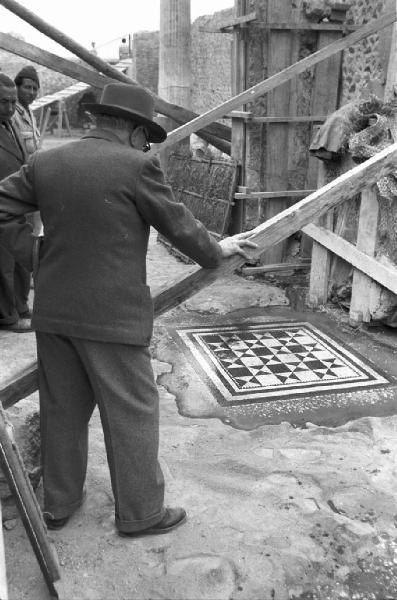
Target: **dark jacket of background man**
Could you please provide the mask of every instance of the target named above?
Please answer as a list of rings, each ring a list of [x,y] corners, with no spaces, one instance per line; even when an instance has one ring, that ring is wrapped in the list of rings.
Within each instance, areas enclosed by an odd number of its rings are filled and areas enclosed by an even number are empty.
[[[0,326],[8,326],[18,323],[19,317],[28,314],[28,307],[27,303],[30,285],[30,273],[15,261],[13,256],[6,250],[0,246]],[[12,118],[15,112],[16,89],[12,80],[0,74],[0,121],[0,180],[19,170],[26,160],[27,156],[18,131],[15,127]]]

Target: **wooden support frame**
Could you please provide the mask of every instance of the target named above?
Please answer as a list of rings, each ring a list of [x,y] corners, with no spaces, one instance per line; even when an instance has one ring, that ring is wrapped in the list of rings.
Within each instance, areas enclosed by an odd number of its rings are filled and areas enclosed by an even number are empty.
[[[373,187],[362,190],[359,217],[356,248],[360,251],[369,256],[374,256],[377,236],[379,209],[379,204],[376,189]],[[361,271],[356,269],[353,274],[352,291],[350,306],[349,320],[351,325],[357,326],[360,322],[370,322],[370,307],[371,291],[374,284],[372,279]]]
[[[246,42],[245,31],[240,28],[235,28],[233,37],[232,72],[232,92],[234,95],[240,93],[246,89]],[[244,119],[232,115],[232,130],[231,157],[237,162],[238,168],[238,183],[241,187],[245,185],[246,139],[246,123]],[[243,231],[245,221],[246,209],[246,204],[245,199],[240,199],[235,202],[231,212],[231,221],[229,231],[232,235]],[[249,15],[245,14],[247,6],[246,0],[235,0],[235,20],[239,23],[246,23],[246,19],[256,18],[256,12]]]
[[[290,197],[291,198],[304,197],[309,195],[315,191],[314,189],[304,189],[302,190],[283,190],[260,192],[252,192],[248,190],[244,192],[239,191],[234,194],[235,199],[247,199],[251,198],[264,199],[273,199]]]
[[[310,224],[302,228],[304,232],[333,253],[348,261],[352,265],[370,278],[396,294],[397,294],[397,269],[385,265],[361,251],[355,246],[329,230],[313,224]]]
[[[311,266],[309,288],[308,299],[308,303],[313,309],[326,304],[328,297],[328,291],[329,277],[331,262],[331,255],[329,251],[320,244],[314,241],[311,256]],[[333,210],[329,211],[320,218],[319,223],[328,229],[333,229]],[[324,186],[326,182],[326,171],[324,163],[320,163],[318,177],[318,187],[320,188]]]
[[[390,174],[397,168],[397,142],[373,157],[337,178],[322,188],[251,231],[250,239],[258,244],[257,254],[264,251],[301,229],[321,244],[333,251],[338,250],[340,243],[344,243],[343,251],[345,260],[349,255],[350,250],[359,259],[354,258],[354,265],[361,270],[369,269],[366,273],[390,289],[389,279],[393,281],[393,291],[397,292],[397,271],[383,266],[331,232],[310,224],[317,221],[321,215],[340,203],[349,199],[366,187],[374,184],[381,178]],[[247,262],[240,255],[223,260],[219,267],[212,269],[199,268],[188,276],[175,281],[171,287],[163,288],[153,297],[155,318],[175,307],[220,277],[233,272]],[[37,390],[37,371],[34,363],[19,377],[10,382],[6,388],[0,391],[0,399],[7,407]],[[381,281],[377,274],[378,270],[382,272]]]
[[[170,146],[191,134],[222,117],[231,111],[236,109],[279,86],[322,61],[344,50],[363,39],[394,23],[397,19],[397,15],[394,11],[385,14],[361,27],[356,31],[332,43],[261,82],[244,91],[171,132],[163,144],[164,147]]]

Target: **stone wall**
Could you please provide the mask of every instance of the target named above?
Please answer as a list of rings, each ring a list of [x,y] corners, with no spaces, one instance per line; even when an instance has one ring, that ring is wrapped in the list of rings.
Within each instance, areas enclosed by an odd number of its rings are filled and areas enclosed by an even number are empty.
[[[352,46],[348,50],[343,53],[342,69],[341,96],[340,104],[342,105],[351,100],[359,99],[363,88],[370,81],[378,80],[381,86],[384,83],[387,51],[383,43],[385,41],[384,30],[379,34],[375,34]],[[379,17],[386,9],[387,0],[352,0],[352,5],[347,14],[347,22],[357,25],[362,25],[375,18]]]
[[[191,109],[200,114],[227,100],[231,97],[231,69],[232,35],[228,33],[212,32],[211,29],[216,29],[223,23],[227,22],[233,15],[233,9],[227,9],[210,16],[201,16],[192,23],[192,54],[191,58],[192,72],[192,83]]]
[[[143,31],[134,34],[132,42],[133,64],[133,78],[143,86],[149,89],[157,94],[158,88],[159,53],[159,31],[151,32]]]
[[[231,58],[232,38],[231,34],[209,31],[217,28],[231,17],[234,9],[227,9],[213,14],[200,17],[193,22],[191,32],[192,38],[191,43],[192,86],[191,109],[200,114],[231,97]],[[159,47],[159,32],[149,32],[145,31],[133,34],[133,77],[142,85],[157,93],[158,89]]]

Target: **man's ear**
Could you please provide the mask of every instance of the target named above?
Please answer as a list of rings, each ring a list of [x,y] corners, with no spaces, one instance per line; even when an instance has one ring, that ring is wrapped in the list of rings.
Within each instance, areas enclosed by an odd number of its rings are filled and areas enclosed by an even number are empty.
[[[134,128],[134,130],[130,133],[129,140],[131,146],[135,148],[138,148],[137,138],[139,135],[139,131],[141,126],[138,125],[138,126]]]

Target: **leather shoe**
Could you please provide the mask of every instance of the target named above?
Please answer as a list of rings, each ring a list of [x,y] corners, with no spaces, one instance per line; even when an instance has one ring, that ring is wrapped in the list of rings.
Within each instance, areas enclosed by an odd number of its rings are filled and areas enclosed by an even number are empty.
[[[0,327],[0,331],[9,331],[17,333],[25,333],[32,332],[33,330],[31,326],[31,321],[32,320],[28,319],[19,318],[17,322],[11,324],[5,325],[1,325]]]
[[[47,515],[45,515],[44,518],[45,523],[47,527],[47,529],[52,530],[59,530],[65,526],[69,520],[69,516],[62,518],[58,519],[54,519]]]
[[[48,530],[59,530],[65,526],[68,522],[71,516],[71,515],[61,518],[56,519],[51,517],[50,513],[45,512],[43,516],[46,525]],[[79,505],[80,506],[85,502],[87,495],[87,491],[85,487],[84,487]]]
[[[135,538],[147,535],[155,535],[168,533],[184,523],[186,520],[186,513],[184,509],[180,507],[174,508],[166,508],[163,518],[156,524],[146,529],[134,532],[125,532],[119,531],[119,535],[126,537],[133,537]]]

